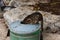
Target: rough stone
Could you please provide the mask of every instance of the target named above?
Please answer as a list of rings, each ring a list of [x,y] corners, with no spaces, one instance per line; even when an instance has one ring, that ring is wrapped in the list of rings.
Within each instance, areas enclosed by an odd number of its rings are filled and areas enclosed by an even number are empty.
[[[4,19],[0,19],[0,40],[5,40],[5,39],[7,36],[7,30],[6,26],[4,22]]]
[[[43,36],[43,40],[60,40],[60,35],[58,34],[46,33],[44,33]]]
[[[5,5],[8,5],[9,4],[11,0],[3,0]]]
[[[7,37],[6,40],[10,40],[10,37]]]
[[[25,5],[33,5],[39,2],[39,0],[27,0],[29,1],[25,0],[13,0],[8,4],[11,6],[20,7],[18,6]]]
[[[19,7],[21,8],[16,8],[11,10],[11,11],[6,12],[4,15],[4,17],[8,23],[8,24],[14,21],[18,20],[22,21],[27,15],[28,17],[28,15],[33,13],[32,9],[28,7],[27,8],[25,7]]]
[[[24,6],[23,7],[19,7],[11,10],[5,13],[4,16],[4,17],[7,22],[7,24],[9,24],[14,21],[18,20],[23,21],[25,17],[26,17],[36,11],[31,10],[34,9],[32,7]],[[50,27],[50,30],[47,32],[51,32],[49,31],[54,32],[55,32],[59,30],[59,28],[54,25],[56,25],[55,22],[58,22],[60,19],[59,20],[60,16],[56,15],[52,15],[51,12],[47,12],[39,11],[43,16],[44,26],[43,25],[44,30],[48,27]],[[47,31],[47,30],[46,29],[46,31]]]

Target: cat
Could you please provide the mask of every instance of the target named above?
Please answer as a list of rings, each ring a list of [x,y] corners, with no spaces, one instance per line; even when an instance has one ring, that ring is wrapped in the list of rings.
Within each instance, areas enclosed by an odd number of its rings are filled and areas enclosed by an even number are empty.
[[[32,13],[32,14],[27,16],[21,23],[28,24],[38,24],[39,22],[40,20],[41,22],[42,17],[41,13],[37,12],[36,12]]]
[[[42,35],[43,29],[43,17],[41,13],[39,12],[36,12],[32,13],[32,14],[27,16],[21,23],[26,24],[39,24],[39,21],[41,21],[41,31],[40,36],[40,40],[43,40],[43,33]]]

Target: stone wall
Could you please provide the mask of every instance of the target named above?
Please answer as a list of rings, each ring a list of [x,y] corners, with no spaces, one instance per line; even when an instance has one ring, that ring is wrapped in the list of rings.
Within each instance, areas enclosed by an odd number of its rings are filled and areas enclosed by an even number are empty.
[[[51,14],[51,12],[37,11],[39,12],[43,15],[44,27],[44,31],[52,33],[55,33],[59,31],[60,29],[60,16]],[[24,7],[20,7],[13,9],[9,11],[4,14],[4,17],[7,22],[7,24],[8,24],[14,21],[19,20],[21,21],[25,19],[24,18],[33,13],[34,12],[36,11],[33,11],[31,7],[25,6]],[[26,9],[26,7],[27,7],[27,8]]]

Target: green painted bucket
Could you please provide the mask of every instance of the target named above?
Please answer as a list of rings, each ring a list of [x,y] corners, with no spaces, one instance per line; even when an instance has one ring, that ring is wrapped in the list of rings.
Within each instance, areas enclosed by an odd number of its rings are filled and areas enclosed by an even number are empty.
[[[40,25],[38,24],[32,24],[34,25],[30,24],[20,24],[20,21],[16,21],[10,24],[10,40],[40,40]]]

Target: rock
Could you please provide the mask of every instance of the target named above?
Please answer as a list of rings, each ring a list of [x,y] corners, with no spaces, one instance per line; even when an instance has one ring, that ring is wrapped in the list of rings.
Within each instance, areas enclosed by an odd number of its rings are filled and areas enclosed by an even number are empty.
[[[2,11],[4,12],[0,11],[0,18],[3,18],[3,14],[6,12]]]
[[[43,40],[60,40],[60,35],[58,34],[47,33],[43,33]]]
[[[3,20],[4,19],[0,19],[0,38],[1,40],[5,40],[5,39],[7,36],[7,29],[5,24]]]
[[[53,0],[50,2],[60,2],[60,0]]]
[[[9,4],[11,0],[3,0],[5,5],[8,5]]]
[[[52,15],[48,15],[44,17],[46,19],[44,21],[46,25],[47,22],[47,27],[51,28],[47,30],[46,31],[55,33],[55,32],[59,31],[59,27],[58,26],[60,26],[60,25],[57,26],[57,23],[60,23],[60,22],[57,21],[60,20],[59,18],[60,16],[54,15],[50,14]],[[48,31],[48,30],[49,30],[50,31]]]
[[[56,21],[58,22],[55,22],[55,26],[60,28],[60,21]]]
[[[4,6],[4,1],[2,0],[0,0],[0,7]]]
[[[52,1],[50,0],[40,0],[40,3],[50,3]]]
[[[3,16],[3,13],[0,13],[0,18],[4,17]]]
[[[11,6],[20,7],[18,6],[25,5],[33,5],[37,3],[38,3],[39,0],[13,0],[8,4]]]
[[[4,14],[4,17],[7,22],[7,24],[8,24],[14,21],[18,20],[23,21],[24,18],[29,15],[33,13],[34,11],[33,12],[31,7],[27,7],[27,9],[24,5],[24,7],[20,7],[13,9],[9,11]]]
[[[10,40],[10,37],[7,37],[6,40]]]

